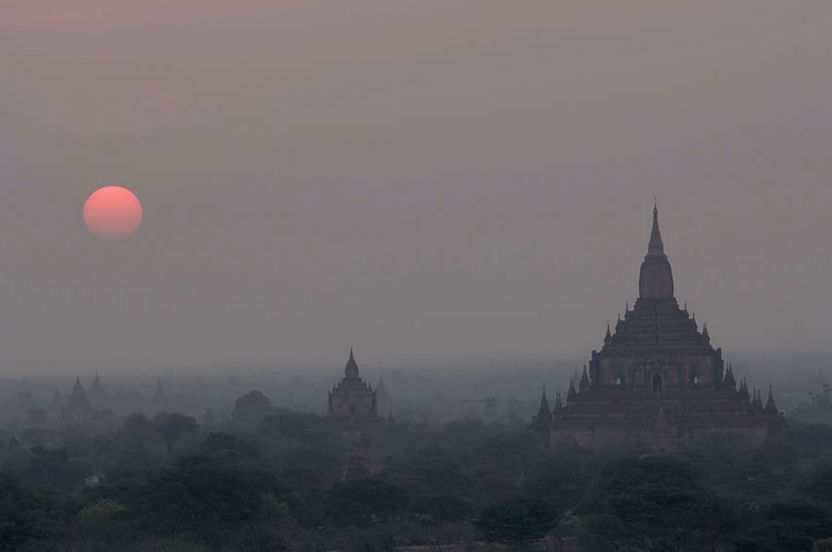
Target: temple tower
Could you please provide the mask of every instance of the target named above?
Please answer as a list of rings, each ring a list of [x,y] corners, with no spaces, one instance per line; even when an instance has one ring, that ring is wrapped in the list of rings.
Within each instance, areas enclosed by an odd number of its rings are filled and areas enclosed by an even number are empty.
[[[347,420],[357,421],[361,420],[368,421],[378,420],[378,414],[376,394],[371,385],[361,378],[359,367],[355,359],[354,352],[351,347],[348,361],[345,367],[344,376],[338,384],[329,392],[328,401],[328,413],[330,417]]]
[[[538,412],[536,416],[532,420],[530,424],[530,428],[541,433],[548,433],[551,427],[552,421],[552,412],[550,410],[545,388],[544,386]]]
[[[672,268],[665,249],[659,224],[658,207],[654,205],[651,230],[646,254],[640,268],[638,284],[639,297],[632,309],[628,308],[612,329],[608,328],[600,351],[592,351],[588,369],[584,368],[579,381],[571,381],[566,403],[552,419],[552,444],[567,441],[592,446],[608,443],[638,443],[656,448],[667,448],[694,435],[710,431],[729,431],[741,433],[752,441],[763,440],[771,423],[782,418],[771,399],[771,408],[764,409],[758,394],[751,403],[745,382],[739,389],[732,368],[725,369],[721,349],[713,347],[707,326],[699,327],[694,316],[688,313],[687,306],[680,308],[676,299]]]
[[[72,422],[77,422],[88,421],[92,419],[93,410],[88,398],[87,393],[79,378],[77,378],[73,387],[64,412],[64,420]]]

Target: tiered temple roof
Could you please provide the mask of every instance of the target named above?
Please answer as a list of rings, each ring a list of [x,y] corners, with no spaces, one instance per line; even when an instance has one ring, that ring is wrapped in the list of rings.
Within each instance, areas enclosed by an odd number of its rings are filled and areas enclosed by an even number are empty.
[[[672,269],[664,249],[658,218],[658,209],[654,206],[651,236],[639,276],[639,297],[632,309],[628,307],[612,331],[608,326],[601,352],[593,351],[589,367],[585,366],[578,382],[571,381],[565,405],[552,416],[552,442],[573,441],[589,445],[597,445],[609,442],[639,442],[661,447],[671,446],[695,434],[708,431],[737,431],[754,440],[764,439],[772,423],[782,418],[774,403],[773,394],[765,409],[758,392],[751,403],[744,380],[738,391],[732,366],[725,370],[721,349],[714,348],[706,325],[700,331],[694,316],[688,313],[687,306],[680,307],[675,297]]]
[[[329,393],[328,402],[328,412],[331,417],[353,420],[374,420],[378,418],[376,394],[371,385],[360,377],[359,367],[355,359],[354,352],[351,347],[348,361],[345,367],[345,376],[332,389]]]
[[[93,410],[88,398],[86,391],[78,376],[73,387],[64,412],[65,419],[73,421],[81,421],[89,419],[92,415]]]

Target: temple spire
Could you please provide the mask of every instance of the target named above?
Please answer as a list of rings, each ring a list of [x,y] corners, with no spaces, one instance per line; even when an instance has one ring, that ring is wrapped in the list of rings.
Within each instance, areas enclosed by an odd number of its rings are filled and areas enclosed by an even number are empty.
[[[772,387],[770,384],[769,391],[767,401],[765,408],[765,412],[770,415],[779,416],[779,412],[777,408],[774,400]]]
[[[723,383],[727,386],[729,386],[732,390],[736,390],[736,382],[735,377],[733,372],[733,368],[730,362],[724,378]]]
[[[584,365],[582,374],[579,385],[579,391],[584,392],[589,391],[591,385],[589,379],[586,365]]]
[[[552,419],[552,414],[550,410],[546,394],[545,386],[544,386],[538,413],[532,420],[530,424],[531,428],[547,435],[551,429]]]
[[[659,227],[657,206],[654,204],[652,227],[647,254],[642,264],[639,279],[639,299],[668,299],[674,297],[674,286],[671,266],[665,254],[662,237]]]
[[[747,385],[746,379],[744,377],[739,388],[739,394],[741,398],[747,401],[750,397],[749,391]]]
[[[91,411],[91,407],[86,390],[78,377],[72,389],[67,405],[66,412],[72,416],[73,414],[83,413]]]
[[[81,382],[79,377],[77,377],[71,393],[70,400],[74,397],[81,398],[83,397],[83,400],[86,400],[86,391]]]
[[[553,414],[561,412],[563,409],[563,403],[560,392],[559,391],[556,395],[553,411]]]
[[[345,376],[348,378],[359,378],[359,368],[355,359],[353,348],[351,347],[348,361],[345,367]]]
[[[546,393],[545,387],[544,385],[540,404],[538,416],[551,416],[551,412],[549,406]]]
[[[567,404],[571,404],[576,399],[577,393],[575,386],[574,380],[571,380],[567,395]]]
[[[648,250],[648,254],[654,254],[663,255],[664,253],[663,243],[659,226],[658,217],[658,212],[657,203],[654,202],[653,218],[653,222],[650,240]]]
[[[759,390],[755,389],[753,396],[752,406],[755,411],[760,412],[764,412],[764,407],[762,401],[761,394]]]

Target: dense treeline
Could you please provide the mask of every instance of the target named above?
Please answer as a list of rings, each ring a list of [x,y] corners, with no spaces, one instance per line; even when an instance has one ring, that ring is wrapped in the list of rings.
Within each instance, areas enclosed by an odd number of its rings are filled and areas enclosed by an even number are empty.
[[[795,426],[761,446],[749,447],[728,435],[715,434],[672,453],[591,451],[575,448],[548,450],[544,439],[518,423],[491,424],[470,420],[434,425],[384,423],[351,429],[312,415],[279,410],[255,424],[200,427],[191,417],[165,413],[150,419],[137,415],[127,417],[116,431],[101,434],[78,427],[27,438],[0,454],[0,550],[43,551],[168,551],[391,550],[395,547],[425,545],[427,550],[458,543],[461,551],[489,541],[507,546],[598,551],[809,551],[816,542],[832,537],[832,426]],[[345,464],[358,443],[373,464],[373,477],[344,481]]]

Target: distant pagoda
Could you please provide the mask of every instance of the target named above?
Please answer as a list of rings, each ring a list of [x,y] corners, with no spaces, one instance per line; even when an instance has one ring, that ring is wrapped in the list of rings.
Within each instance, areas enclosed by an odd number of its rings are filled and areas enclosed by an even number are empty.
[[[529,424],[529,428],[539,432],[546,433],[550,430],[552,423],[552,413],[549,407],[548,399],[546,393],[545,386],[542,393],[538,412]]]
[[[98,372],[96,372],[93,383],[87,394],[90,403],[93,409],[98,410],[106,410],[111,408],[112,398],[104,389],[101,383]]]
[[[328,401],[328,415],[333,418],[354,421],[374,421],[379,418],[378,414],[376,394],[371,385],[360,377],[359,368],[352,349],[350,349],[349,359],[345,367],[345,377],[329,392]]]
[[[93,410],[86,391],[78,376],[75,382],[63,413],[64,420],[70,422],[79,422],[90,421],[93,416]]]
[[[618,443],[640,444],[657,448],[672,447],[696,435],[717,430],[738,433],[754,443],[765,439],[771,426],[782,419],[770,390],[768,405],[764,408],[758,392],[751,403],[745,382],[738,390],[732,367],[725,367],[721,350],[712,346],[707,326],[703,325],[701,333],[694,317],[689,314],[686,307],[680,308],[674,296],[674,284],[671,266],[665,253],[658,220],[658,209],[654,206],[652,230],[647,254],[642,264],[639,279],[639,297],[632,310],[627,308],[624,318],[619,320],[612,332],[608,326],[601,351],[592,351],[589,367],[585,366],[579,380],[571,382],[565,405],[557,407],[553,413],[550,436],[552,444],[567,442],[588,446],[601,446]],[[535,419],[535,425],[540,424],[545,415],[542,411]]]

